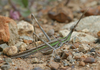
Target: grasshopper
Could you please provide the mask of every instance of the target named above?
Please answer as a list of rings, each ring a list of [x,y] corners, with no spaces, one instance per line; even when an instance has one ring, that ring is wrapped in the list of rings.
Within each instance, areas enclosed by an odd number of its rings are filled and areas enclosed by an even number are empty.
[[[33,48],[31,49],[18,54],[12,55],[11,58],[15,58],[22,57],[33,54],[33,53],[37,53],[36,52],[41,50],[47,47],[50,47],[51,49],[47,51],[55,50],[54,51],[58,49],[64,45],[62,44],[68,43],[70,40],[72,34],[75,29],[75,28],[78,24],[84,15],[87,11],[85,11],[80,18],[76,24],[70,28],[71,30],[67,36],[62,38],[56,38],[58,39],[51,40],[49,37],[40,25],[39,23],[33,14],[31,14],[31,18],[33,19],[34,18],[37,23],[44,34],[49,41],[50,42],[47,42],[42,39],[34,32],[33,31],[33,35],[34,35],[41,40],[44,44],[40,45],[35,48]]]

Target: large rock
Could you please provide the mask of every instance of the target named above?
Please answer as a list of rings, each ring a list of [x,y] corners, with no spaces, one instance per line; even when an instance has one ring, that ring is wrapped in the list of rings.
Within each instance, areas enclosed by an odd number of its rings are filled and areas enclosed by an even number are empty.
[[[18,34],[16,22],[13,20],[7,17],[1,16],[0,17],[0,44],[4,43],[5,42],[9,44],[10,45],[14,45],[16,42],[18,38]]]
[[[23,21],[21,21],[17,24],[18,28],[18,34],[21,36],[31,36],[33,34],[34,30],[33,25],[30,24],[30,23]]]
[[[91,35],[85,33],[79,32],[74,31],[72,34],[71,39],[73,42],[79,42],[77,41],[83,42],[95,42],[96,39],[97,41],[97,38],[96,38]],[[70,31],[66,30],[61,30],[60,33],[63,37],[66,37]],[[77,40],[77,39],[78,39],[79,40]]]
[[[96,35],[98,34],[96,33],[100,31],[100,16],[89,16],[91,17],[86,17],[82,19],[81,20],[76,28],[76,30],[80,30],[79,31],[84,29],[88,29],[91,34]],[[73,25],[77,23],[77,21],[73,22],[72,22],[68,24],[67,24],[62,28],[64,29],[68,29]]]
[[[64,3],[61,3],[51,9],[48,13],[48,16],[52,19],[57,21],[63,23],[67,21],[70,21],[68,22],[72,21],[73,17],[72,11],[70,9],[65,6],[64,7]]]

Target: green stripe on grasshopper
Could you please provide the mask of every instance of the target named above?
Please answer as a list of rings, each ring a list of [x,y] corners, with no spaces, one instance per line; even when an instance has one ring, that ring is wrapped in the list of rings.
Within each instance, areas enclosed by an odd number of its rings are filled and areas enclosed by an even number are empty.
[[[45,48],[49,46],[46,46],[48,45],[44,46],[32,51],[31,53],[33,53],[40,50]],[[54,46],[58,43],[60,42],[58,41],[55,42],[50,44],[52,46]],[[70,34],[67,39],[67,40],[61,42],[69,41],[71,36],[71,34]],[[63,39],[67,37],[62,37],[64,38],[60,38]],[[60,44],[59,43],[59,45],[60,45]]]

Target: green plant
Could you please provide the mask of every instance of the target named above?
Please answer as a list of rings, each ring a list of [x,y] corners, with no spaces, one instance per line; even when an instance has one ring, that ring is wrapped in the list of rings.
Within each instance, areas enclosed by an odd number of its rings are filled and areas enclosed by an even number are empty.
[[[20,6],[20,8],[19,8],[21,16],[26,17],[32,12],[28,9],[28,7],[29,1],[27,0],[12,0],[13,3]]]

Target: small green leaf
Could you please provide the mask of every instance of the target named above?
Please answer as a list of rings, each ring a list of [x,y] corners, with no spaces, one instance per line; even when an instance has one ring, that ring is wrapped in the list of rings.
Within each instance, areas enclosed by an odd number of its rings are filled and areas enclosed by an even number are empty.
[[[25,8],[28,6],[28,0],[22,0],[22,2]]]
[[[21,15],[24,17],[25,17],[29,16],[31,12],[29,11],[31,10],[24,10],[26,11],[21,11]]]

